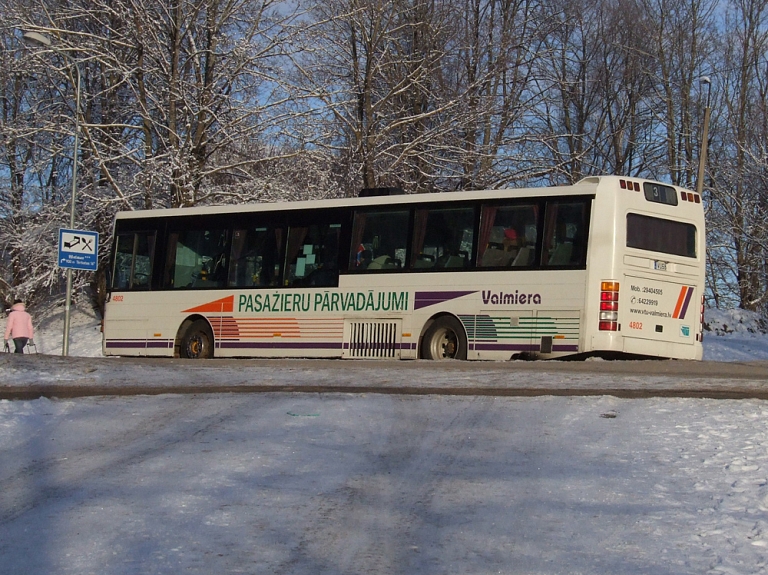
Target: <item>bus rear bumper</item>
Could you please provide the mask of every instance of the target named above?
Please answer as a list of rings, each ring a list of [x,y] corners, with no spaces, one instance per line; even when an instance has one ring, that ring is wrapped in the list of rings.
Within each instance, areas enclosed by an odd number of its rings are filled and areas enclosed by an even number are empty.
[[[661,342],[655,340],[622,336],[620,332],[602,332],[592,337],[591,352],[607,352],[622,353],[634,356],[662,357],[673,359],[703,360],[703,348],[700,342],[692,342],[680,343],[667,341]]]

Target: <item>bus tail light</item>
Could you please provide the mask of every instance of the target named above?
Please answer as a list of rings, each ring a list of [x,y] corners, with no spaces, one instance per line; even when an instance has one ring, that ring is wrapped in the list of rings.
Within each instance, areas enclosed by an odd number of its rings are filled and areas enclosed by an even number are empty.
[[[619,282],[611,281],[603,281],[601,284],[600,301],[599,324],[599,330],[604,331],[619,331],[618,316]]]
[[[704,335],[704,321],[705,303],[705,299],[704,295],[701,296],[700,313],[700,321],[699,328],[700,332],[697,335],[697,340],[702,343]]]
[[[640,192],[640,186],[639,182],[634,182],[629,180],[619,179],[620,189],[625,189],[629,191],[633,191]]]

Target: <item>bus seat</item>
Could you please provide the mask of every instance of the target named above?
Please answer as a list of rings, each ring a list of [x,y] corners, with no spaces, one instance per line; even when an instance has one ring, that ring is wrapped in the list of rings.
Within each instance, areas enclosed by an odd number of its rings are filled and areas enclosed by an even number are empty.
[[[417,269],[430,268],[435,266],[435,260],[434,256],[427,254],[419,254],[414,262],[413,267]]]
[[[489,246],[485,251],[482,257],[481,263],[483,267],[509,266],[517,252],[511,252]]]
[[[450,268],[459,269],[466,267],[467,260],[463,257],[458,255],[450,255],[444,259],[441,263],[440,267],[446,268]]]
[[[525,266],[530,265],[530,263],[532,252],[532,248],[528,247],[524,247],[520,249],[520,250],[511,265],[514,266]]]
[[[390,256],[386,255],[375,257],[368,265],[367,269],[375,270],[382,269],[395,269],[396,265],[394,261]]]
[[[558,244],[550,255],[548,265],[568,265],[570,262],[573,249],[573,244],[569,242]]]

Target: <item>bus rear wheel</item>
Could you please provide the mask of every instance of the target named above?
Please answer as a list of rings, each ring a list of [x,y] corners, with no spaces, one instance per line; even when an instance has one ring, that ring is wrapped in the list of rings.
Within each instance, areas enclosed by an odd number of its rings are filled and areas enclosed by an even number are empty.
[[[461,323],[455,318],[447,316],[437,318],[424,334],[421,345],[421,355],[422,359],[441,360],[452,359],[467,360],[467,340]]]
[[[213,357],[213,335],[207,322],[203,320],[197,320],[191,324],[182,337],[180,348],[180,354],[182,358],[197,359],[209,359]]]

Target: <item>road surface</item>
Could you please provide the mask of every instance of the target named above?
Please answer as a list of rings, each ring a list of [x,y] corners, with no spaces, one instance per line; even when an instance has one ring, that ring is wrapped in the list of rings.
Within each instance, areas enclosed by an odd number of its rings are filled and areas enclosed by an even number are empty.
[[[344,360],[244,359],[186,360],[163,358],[65,358],[57,356],[4,354],[0,359],[0,399],[27,399],[39,397],[77,397],[107,395],[132,395],[275,392],[282,391],[319,393],[342,392],[421,395],[532,396],[552,395],[569,396],[611,395],[618,397],[694,397],[732,399],[749,398],[768,399],[768,361],[742,362],[704,362],[659,360],[637,361],[462,362]]]

